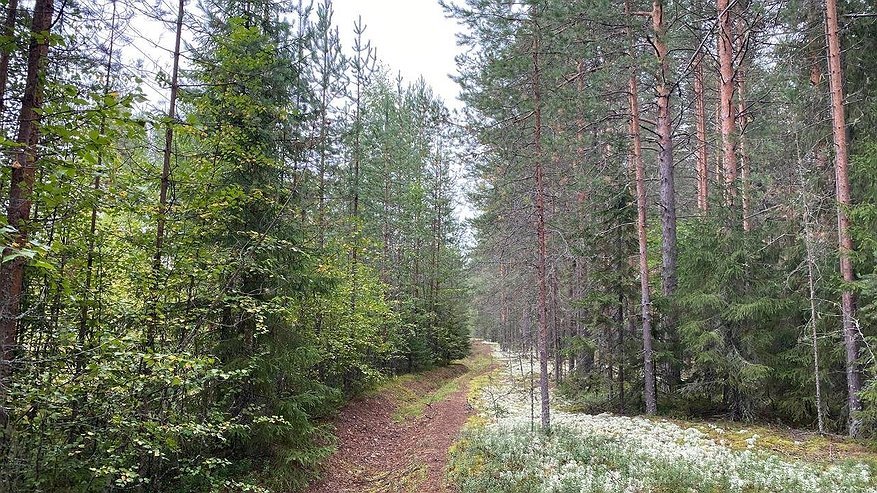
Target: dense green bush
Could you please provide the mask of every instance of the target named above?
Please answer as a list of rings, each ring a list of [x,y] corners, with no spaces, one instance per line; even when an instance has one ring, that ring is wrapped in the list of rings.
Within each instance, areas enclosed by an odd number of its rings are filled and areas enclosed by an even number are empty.
[[[301,488],[334,447],[329,420],[345,399],[393,374],[443,364],[467,354],[469,335],[459,226],[452,209],[451,154],[424,149],[451,149],[446,109],[424,84],[392,84],[383,71],[363,66],[362,98],[348,93],[351,65],[324,39],[336,31],[324,6],[316,15],[269,1],[209,0],[185,4],[184,31],[196,33],[184,54],[177,119],[172,121],[141,106],[140,71],[104,45],[103,35],[123,39],[122,19],[144,14],[124,2],[99,2],[85,10],[77,1],[59,20],[58,35],[45,76],[47,101],[41,129],[40,176],[34,194],[36,217],[28,244],[10,247],[3,260],[28,258],[13,372],[3,403],[11,420],[0,432],[0,491],[255,491],[264,486],[282,492]],[[158,204],[167,125],[173,128],[166,204]],[[8,245],[16,231],[3,223],[0,232]],[[333,52],[333,66],[325,66],[320,50]],[[161,248],[157,231],[160,220],[165,222]],[[352,155],[361,156],[354,180]],[[7,102],[19,96],[18,79]],[[365,205],[359,213],[352,210],[354,199]],[[411,193],[388,193],[390,185]]]

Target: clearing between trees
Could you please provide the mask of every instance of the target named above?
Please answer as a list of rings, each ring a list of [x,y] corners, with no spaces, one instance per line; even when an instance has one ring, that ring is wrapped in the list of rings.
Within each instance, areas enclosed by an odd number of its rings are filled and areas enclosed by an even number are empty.
[[[422,492],[436,493],[452,491],[446,480],[448,450],[457,439],[465,423],[477,411],[469,401],[470,385],[476,378],[487,374],[498,367],[492,355],[493,347],[485,342],[474,341],[471,356],[452,364],[422,373],[405,375],[394,379],[372,392],[354,400],[342,409],[335,423],[339,446],[325,466],[323,479],[308,490],[312,493],[373,492]]]

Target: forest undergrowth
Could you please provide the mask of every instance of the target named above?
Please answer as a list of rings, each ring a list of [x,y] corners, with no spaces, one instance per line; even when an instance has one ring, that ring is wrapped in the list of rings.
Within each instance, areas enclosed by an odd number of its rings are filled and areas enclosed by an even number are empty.
[[[862,442],[810,433],[737,423],[692,422],[660,418],[630,417],[605,413],[596,415],[575,412],[552,390],[555,423],[549,436],[539,431],[538,391],[532,394],[529,365],[525,357],[495,349],[495,358],[503,364],[478,388],[476,399],[480,417],[471,420],[462,439],[452,447],[449,474],[464,493],[493,492],[747,492],[793,492],[798,493],[877,492],[877,478],[874,474],[877,453]]]

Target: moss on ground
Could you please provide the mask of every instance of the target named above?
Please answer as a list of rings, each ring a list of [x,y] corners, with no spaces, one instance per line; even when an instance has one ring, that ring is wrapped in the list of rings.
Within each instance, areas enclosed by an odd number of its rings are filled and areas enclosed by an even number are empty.
[[[449,380],[437,379],[430,379],[430,373],[422,374],[418,381],[422,383],[431,383],[426,386],[427,391],[422,393],[414,391],[404,383],[400,383],[401,389],[391,389],[390,393],[394,395],[399,405],[394,415],[394,419],[398,422],[421,417],[432,404],[443,401],[456,392],[460,390],[462,385],[468,380],[475,380],[480,378],[482,373],[488,369],[493,362],[493,358],[487,355],[479,354],[473,354],[463,359],[453,362],[452,365],[458,365],[463,367],[461,373]]]
[[[455,379],[446,383],[433,392],[419,397],[415,396],[413,400],[409,400],[406,404],[401,405],[394,414],[394,420],[399,422],[420,417],[424,415],[427,408],[431,406],[433,403],[440,402],[459,390],[459,382]]]
[[[877,444],[871,442],[833,435],[822,435],[816,432],[761,424],[752,424],[724,421],[699,421],[668,419],[681,427],[693,428],[702,432],[718,443],[735,450],[750,449],[751,437],[758,435],[751,448],[768,451],[790,459],[827,464],[850,461],[864,462],[877,469]]]

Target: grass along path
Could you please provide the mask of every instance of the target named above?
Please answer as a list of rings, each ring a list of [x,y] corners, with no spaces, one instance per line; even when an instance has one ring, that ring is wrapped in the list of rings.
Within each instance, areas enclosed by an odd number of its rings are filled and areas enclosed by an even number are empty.
[[[449,447],[457,440],[466,421],[476,413],[469,401],[470,383],[496,368],[490,345],[475,340],[471,356],[444,367],[417,374],[400,376],[352,401],[342,409],[335,423],[338,445],[336,452],[325,465],[323,479],[305,491],[313,493],[439,493],[457,490],[448,487],[446,476]]]
[[[563,411],[562,403],[553,398],[552,414],[553,432],[550,438],[531,432],[529,377],[521,375],[517,357],[497,352],[496,357],[506,368],[493,374],[492,380],[474,401],[484,419],[470,428],[453,448],[450,470],[451,476],[464,493],[564,493],[876,493],[877,479],[874,475],[874,452],[855,442],[777,432],[765,427],[751,427],[739,423],[713,424],[618,416],[608,414],[592,415]],[[535,422],[539,421],[537,404]]]

